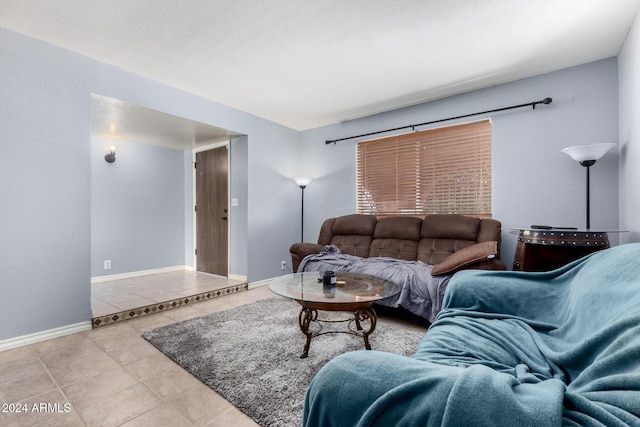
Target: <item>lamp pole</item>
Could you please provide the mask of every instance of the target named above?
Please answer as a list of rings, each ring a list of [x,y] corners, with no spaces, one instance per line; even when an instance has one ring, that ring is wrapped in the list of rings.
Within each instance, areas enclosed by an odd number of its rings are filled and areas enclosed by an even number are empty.
[[[586,230],[590,230],[590,167],[597,162],[594,160],[586,160],[579,163],[586,168]]]
[[[300,185],[302,195],[301,200],[301,243],[304,242],[303,236],[304,228],[304,191],[306,187],[306,185]]]
[[[311,182],[311,178],[305,177],[297,177],[293,179],[298,185],[301,189],[302,194],[301,197],[301,243],[304,242],[303,234],[304,230],[304,191],[307,185]]]

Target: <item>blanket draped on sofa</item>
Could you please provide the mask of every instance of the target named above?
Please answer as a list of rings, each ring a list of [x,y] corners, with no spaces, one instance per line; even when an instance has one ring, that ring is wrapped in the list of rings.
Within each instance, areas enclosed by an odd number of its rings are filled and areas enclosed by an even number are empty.
[[[441,307],[445,291],[451,275],[431,276],[432,267],[419,261],[407,261],[384,257],[363,258],[341,253],[337,247],[328,244],[321,253],[305,257],[300,264],[298,271],[328,271],[357,273],[371,275],[388,279],[400,284],[402,288],[398,296],[378,301],[379,304],[394,308],[401,307],[433,323]]]
[[[467,271],[457,273],[449,283],[442,309],[411,358],[375,351],[355,351],[338,356],[322,368],[310,385],[305,402],[304,425],[308,427],[391,425],[452,426],[640,426],[640,244],[628,244],[601,251],[554,271],[542,273]]]

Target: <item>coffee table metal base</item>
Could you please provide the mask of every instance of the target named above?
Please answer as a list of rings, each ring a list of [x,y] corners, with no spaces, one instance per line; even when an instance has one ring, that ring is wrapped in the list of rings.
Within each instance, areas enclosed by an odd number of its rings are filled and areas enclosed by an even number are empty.
[[[306,341],[303,352],[299,358],[307,358],[312,338],[320,335],[342,333],[354,335],[362,337],[367,350],[372,350],[368,338],[375,329],[377,321],[377,316],[375,311],[371,306],[371,302],[356,303],[348,304],[330,304],[302,301],[296,300],[302,307],[299,316],[299,325],[301,330],[306,337]],[[353,317],[341,320],[324,320],[318,319],[318,310],[327,311],[341,311],[353,313]],[[321,323],[343,323],[348,322],[347,330],[340,330],[322,331],[322,327]],[[313,331],[311,327],[312,324],[317,325],[318,329]],[[350,326],[355,322],[355,330]]]

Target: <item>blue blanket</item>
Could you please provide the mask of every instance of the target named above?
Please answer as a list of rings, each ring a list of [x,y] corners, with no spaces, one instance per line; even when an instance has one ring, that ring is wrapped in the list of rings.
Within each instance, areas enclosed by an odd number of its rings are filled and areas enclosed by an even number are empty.
[[[411,358],[374,351],[351,352],[333,359],[315,377],[306,393],[304,426],[492,426],[640,426],[640,244],[629,244],[598,252],[555,271],[543,273],[468,271],[457,272],[448,286],[442,310]]]
[[[332,245],[326,245],[323,252],[305,257],[298,266],[298,271],[329,271],[358,273],[371,275],[391,280],[401,285],[401,291],[398,296],[378,301],[378,304],[396,308],[401,307],[432,323],[441,308],[445,290],[452,275],[432,276],[431,271],[432,267],[419,261],[411,261],[399,260],[394,258],[378,257],[365,258],[341,253],[337,247]]]

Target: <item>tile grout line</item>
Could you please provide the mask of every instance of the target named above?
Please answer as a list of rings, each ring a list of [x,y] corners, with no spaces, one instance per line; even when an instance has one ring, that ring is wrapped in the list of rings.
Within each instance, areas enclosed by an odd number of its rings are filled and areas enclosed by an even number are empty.
[[[63,397],[66,403],[69,403],[73,412],[75,413],[77,419],[86,427],[86,424],[80,413],[76,410],[66,394],[50,372],[49,368],[46,365],[40,356],[37,351],[32,348],[29,349],[36,357],[55,386],[57,390]],[[47,419],[42,422],[37,424],[42,424],[49,420]]]
[[[185,390],[181,390],[179,395],[168,394],[166,399],[159,393],[163,393],[164,389],[155,389],[150,385],[146,383],[152,379],[163,374],[168,368],[155,372],[153,377],[139,377],[129,370],[128,365],[134,361],[124,362],[116,358],[98,344],[99,339],[108,339],[108,337],[114,337],[110,333],[106,335],[102,334],[103,329],[99,329],[99,333],[94,336],[90,330],[77,333],[85,338],[79,342],[75,340],[63,341],[60,347],[57,346],[52,349],[56,351],[66,348],[71,348],[77,345],[84,345],[85,340],[95,345],[103,352],[117,362],[117,365],[121,367],[135,378],[135,383],[124,389],[127,390],[139,384],[141,385],[154,396],[158,399],[157,405],[147,409],[142,412],[132,416],[120,424],[125,424],[165,406],[180,415],[180,419],[192,426],[201,425],[196,423],[183,412],[184,408],[176,405],[180,395],[197,388],[201,383],[185,388]],[[70,384],[72,384],[76,381],[63,386],[64,381],[61,377],[60,382],[56,380],[44,360],[49,360],[48,356],[51,349],[48,347],[39,347],[35,344],[27,347],[29,353],[20,356],[24,358],[28,355],[35,356],[37,363],[33,364],[34,368],[37,366],[43,367],[47,375],[53,386],[46,391],[21,400],[26,402],[49,393],[54,394],[57,392],[56,400],[60,399],[60,405],[69,404],[71,408],[69,422],[74,421],[75,425],[87,427],[91,421],[90,419],[85,419],[82,414],[85,414],[85,409],[90,408],[96,402],[84,404],[76,407],[72,402],[67,394],[62,390]],[[128,322],[118,322],[120,326],[116,326],[117,332],[114,336],[129,334],[130,329],[139,334],[143,333],[145,328],[133,326],[133,323],[127,325]],[[216,421],[227,415],[235,412],[238,408],[230,407],[218,414],[213,418],[207,418],[203,426],[215,425]],[[33,424],[34,426],[41,426],[48,425],[48,423],[61,421],[64,422],[67,418],[59,419],[62,415],[52,414],[41,420],[38,420],[38,424]],[[216,300],[223,296],[229,296],[237,294],[244,290],[249,290],[244,283],[245,288],[233,292],[225,293],[215,297]],[[245,305],[245,293],[241,293],[240,295],[236,295],[234,301],[240,302],[240,306]],[[177,323],[181,321],[179,319],[167,318],[170,323]],[[189,306],[193,305],[196,310],[198,309],[196,302],[202,301],[194,301]],[[165,317],[163,311],[149,314],[162,314],[158,317]],[[54,363],[51,368],[56,372],[58,366]],[[228,309],[233,309],[237,307],[234,302]],[[225,310],[221,307],[215,309],[214,312]],[[213,300],[213,298],[201,300],[204,302]],[[204,311],[202,315],[211,314]],[[69,369],[73,369],[73,365],[69,365]],[[174,362],[172,363],[179,367],[179,365]],[[96,399],[99,405],[100,399]],[[102,398],[109,398],[107,395]],[[49,401],[53,404],[56,401]],[[219,304],[214,304],[217,308]]]

